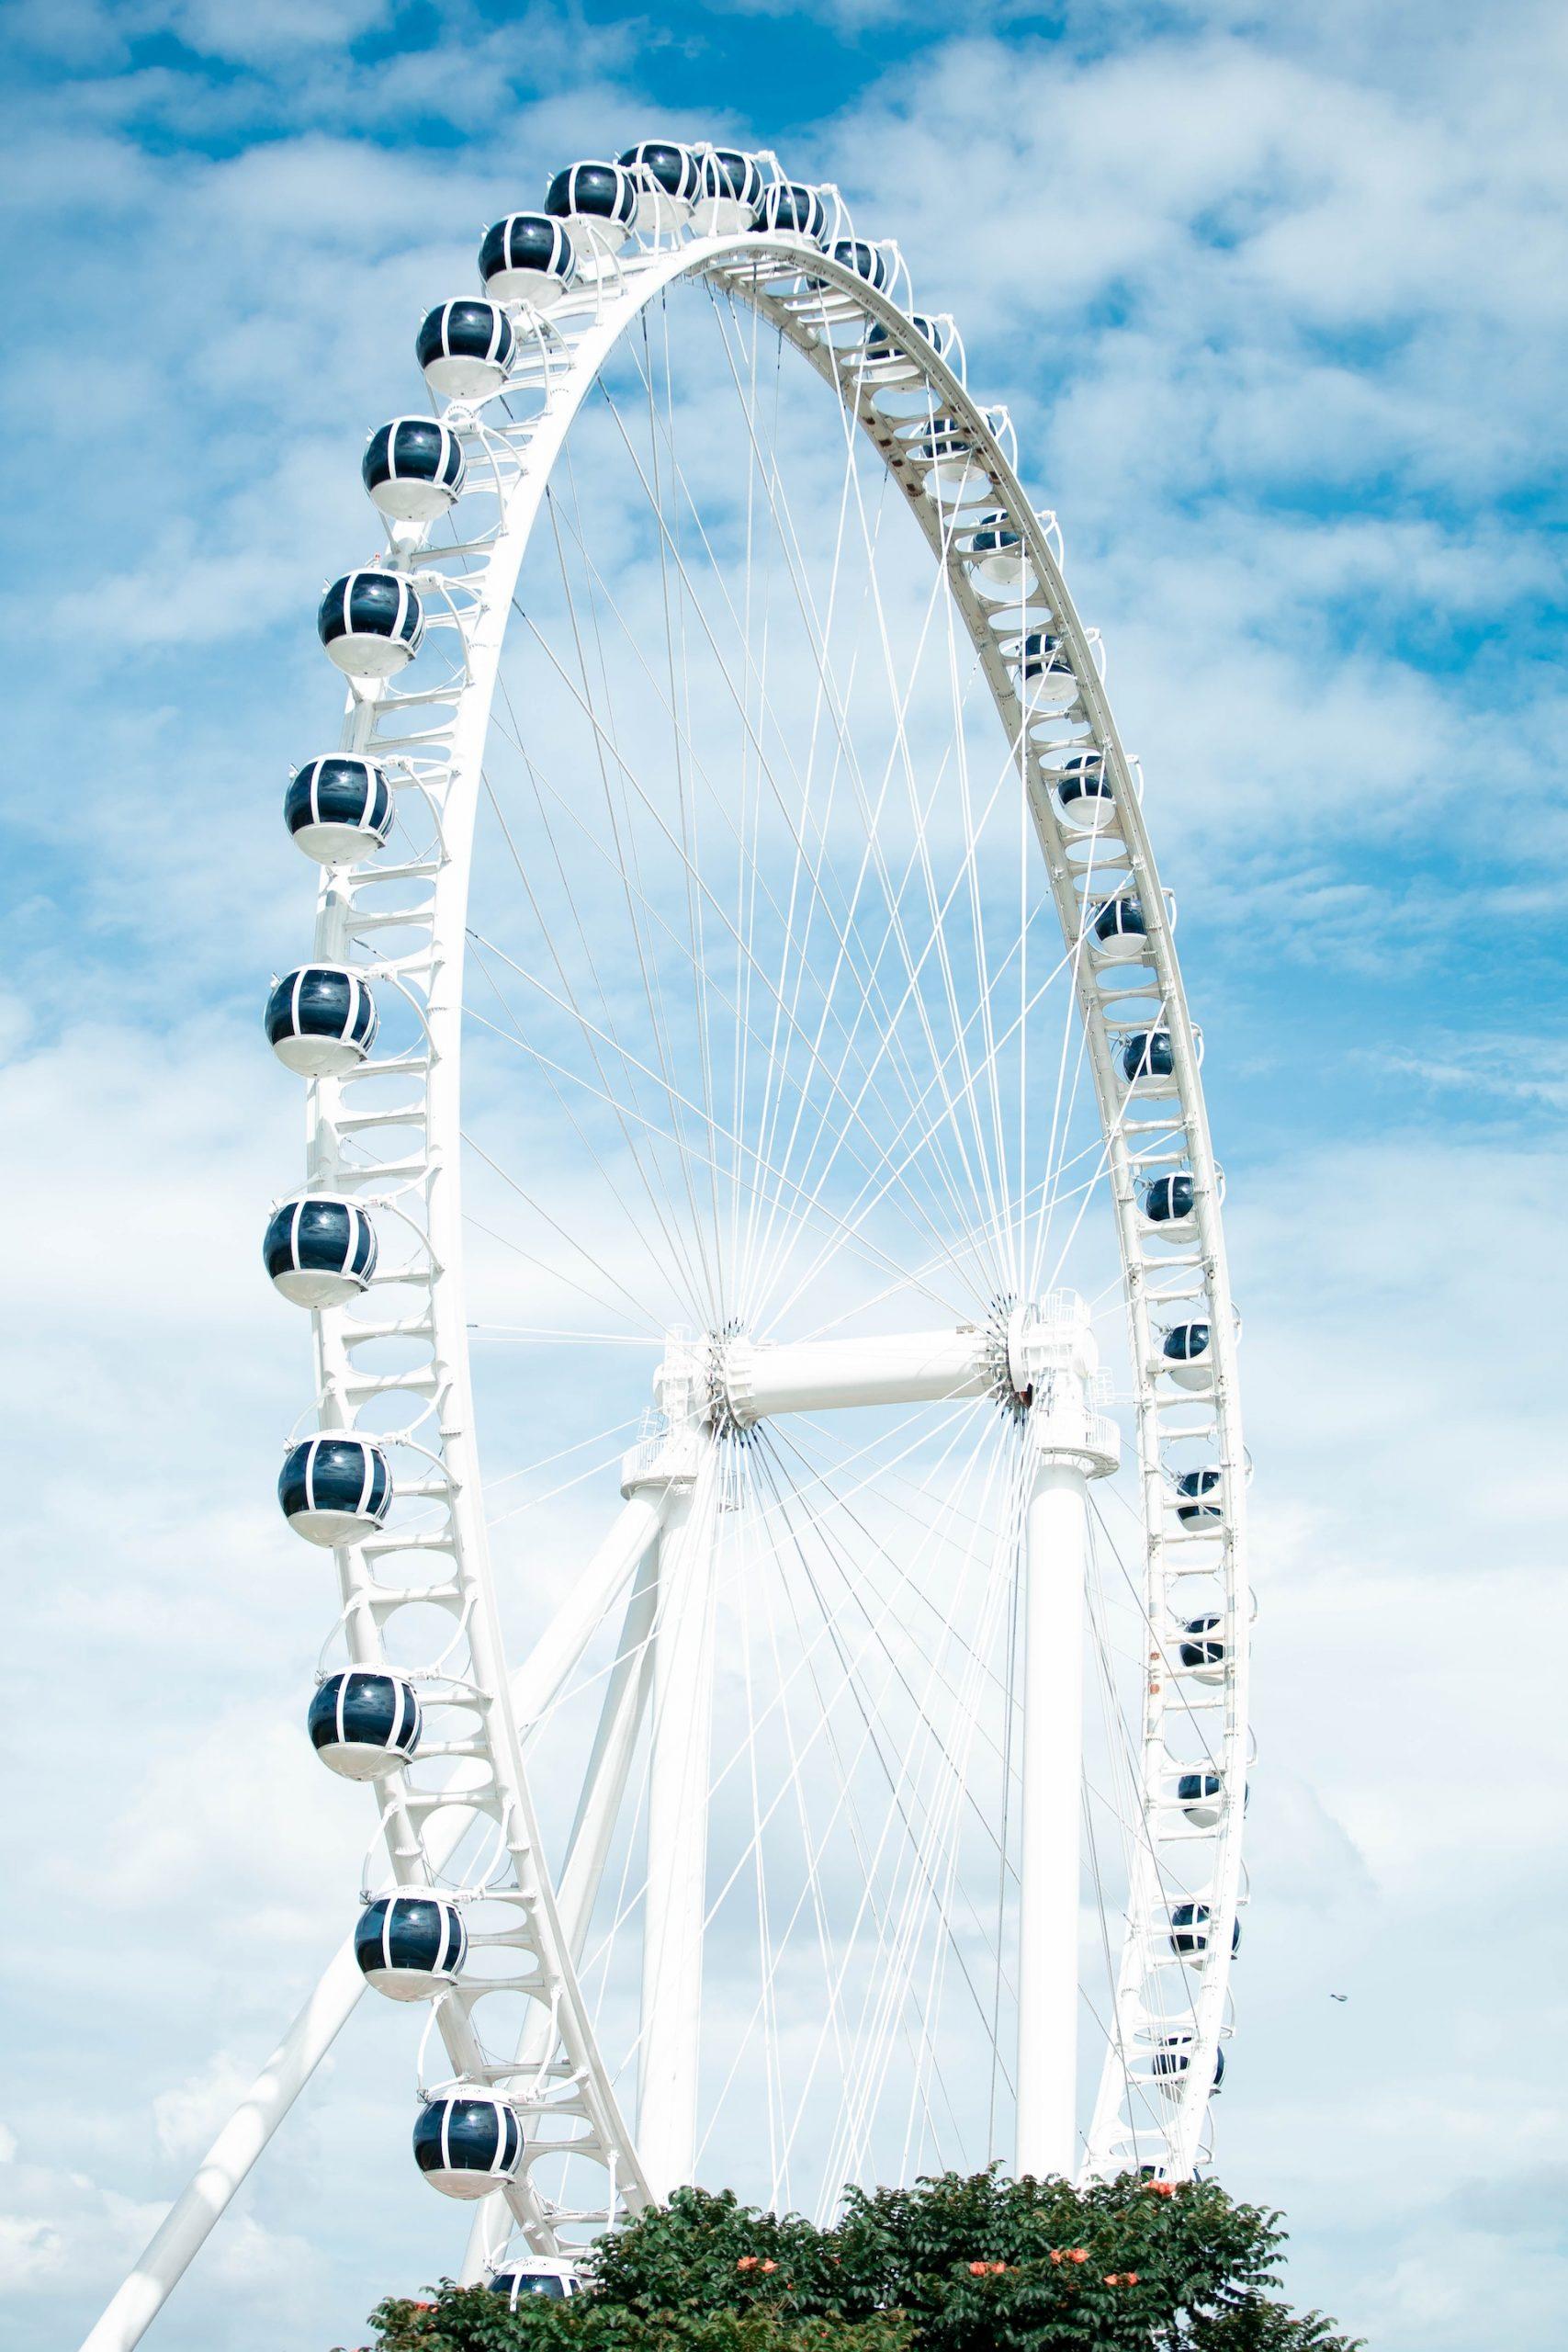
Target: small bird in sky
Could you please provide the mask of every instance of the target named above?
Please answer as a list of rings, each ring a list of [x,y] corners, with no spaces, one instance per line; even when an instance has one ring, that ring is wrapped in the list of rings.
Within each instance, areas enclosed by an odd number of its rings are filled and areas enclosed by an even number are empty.
[[[1348,2001],[1348,1996],[1342,1993],[1331,1993],[1329,1996],[1332,2000],[1342,2004]]]

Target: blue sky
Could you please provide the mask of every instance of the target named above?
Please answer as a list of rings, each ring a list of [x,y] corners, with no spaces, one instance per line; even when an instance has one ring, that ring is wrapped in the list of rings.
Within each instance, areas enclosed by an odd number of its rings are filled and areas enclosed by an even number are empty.
[[[1561,1841],[1562,899],[1561,581],[1564,24],[1546,6],[1372,6],[684,8],[676,24],[610,11],[27,0],[8,10],[7,367],[10,895],[0,1035],[25,1262],[13,1271],[17,1679],[13,1753],[25,1781],[7,2004],[22,2020],[0,2109],[0,2290],[26,2352],[83,2327],[331,1941],[364,1823],[321,1805],[295,1727],[311,1604],[267,1501],[278,1433],[299,1408],[299,1336],[255,1276],[257,1218],[296,1158],[296,1103],[255,1043],[260,988],[304,942],[305,898],[276,816],[282,777],[333,710],[309,620],[318,585],[367,543],[355,463],[366,427],[410,401],[412,329],[427,300],[467,283],[484,223],[538,195],[555,165],[661,130],[776,146],[801,176],[841,183],[863,227],[898,237],[921,294],[963,320],[973,386],[1010,404],[1031,481],[1062,518],[1079,609],[1104,631],[1122,733],[1144,758],[1165,877],[1178,892],[1246,1318],[1260,1618],[1252,1918],[1221,2172],[1293,2219],[1296,2288],[1393,2352],[1558,2343],[1564,2287]],[[371,2290],[450,2259],[407,2164],[404,2057],[387,2018],[363,2019],[161,2340],[227,2347],[352,2339]]]

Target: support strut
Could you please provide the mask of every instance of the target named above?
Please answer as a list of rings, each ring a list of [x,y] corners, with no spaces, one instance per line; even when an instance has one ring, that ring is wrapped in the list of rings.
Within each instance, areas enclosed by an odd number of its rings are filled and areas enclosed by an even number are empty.
[[[1074,2176],[1078,2150],[1076,2116],[1085,1593],[1089,1482],[1115,1469],[1121,1447],[1115,1425],[1093,1410],[1090,1386],[1098,1358],[1087,1314],[1077,1300],[1053,1300],[1049,1315],[1028,1311],[1010,1331],[1010,1357],[1015,1386],[1032,1399],[1024,1438],[1033,1458],[1023,1528],[1023,1714],[1015,2174]]]

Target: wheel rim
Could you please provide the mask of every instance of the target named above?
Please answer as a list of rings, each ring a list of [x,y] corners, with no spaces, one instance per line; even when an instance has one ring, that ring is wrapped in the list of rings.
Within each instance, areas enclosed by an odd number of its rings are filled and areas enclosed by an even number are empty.
[[[487,933],[470,944],[475,818],[505,806],[491,783],[508,688],[503,649],[530,532],[537,548],[580,408],[629,337],[693,279],[807,358],[874,446],[907,481],[909,434],[954,418],[971,454],[956,461],[938,432],[919,478],[936,492],[907,499],[953,593],[942,601],[1002,721],[1002,766],[1037,837],[1078,1012],[1119,1246],[1137,1428],[1138,1617],[1155,1654],[1128,1747],[1126,1923],[1104,2001],[1105,2058],[1082,2161],[1093,2172],[1138,2162],[1185,2174],[1201,2152],[1213,2055],[1224,2033],[1246,1763],[1246,1607],[1241,1566],[1245,1473],[1219,1199],[1190,1024],[1134,786],[1045,526],[1029,511],[1005,446],[1005,419],[988,420],[892,300],[813,252],[805,285],[802,240],[746,237],[663,248],[606,269],[596,290],[568,295],[513,372],[511,423],[494,403],[447,414],[465,444],[470,492],[455,512],[467,553],[404,536],[397,559],[419,573],[431,628],[419,672],[352,700],[344,747],[400,763],[399,800],[410,849],[332,876],[319,907],[316,957],[367,965],[402,1022],[372,1071],[313,1086],[311,1186],[354,1190],[408,1237],[411,1283],[397,1314],[330,1311],[316,1317],[321,1424],[401,1433],[399,1518],[386,1537],[340,1552],[345,1648],[356,1664],[379,1661],[399,1627],[387,1588],[396,1578],[424,1629],[444,1611],[443,1640],[402,1658],[424,1669],[424,1700],[464,1699],[449,1720],[474,1753],[394,1779],[388,1818],[400,1883],[494,1883],[481,1913],[507,1935],[483,1980],[540,2007],[528,1985],[547,1985],[558,2050],[520,2075],[493,2034],[478,2035],[472,1991],[443,1994],[433,2017],[457,2076],[502,2081],[522,2106],[536,2150],[563,2132],[592,2164],[533,2161],[506,2193],[508,2218],[549,2252],[647,2193],[619,2067],[579,1982],[530,1793],[545,1733],[524,1753],[513,1714],[474,1448],[468,1324],[462,1286],[460,1054],[475,1036],[475,970],[488,985],[506,965]],[[1005,513],[1038,586],[1008,632],[953,552],[959,519]],[[1149,927],[1151,986],[1108,999],[1100,965],[1082,949],[1088,904],[1134,887]],[[1088,751],[1101,758],[1119,809],[1120,835],[1093,851],[1089,892],[1053,782]],[[1177,1141],[1194,1184],[1191,1241],[1176,1252],[1155,1242],[1139,1207],[1139,1182],[1171,1165]],[[1114,1068],[1121,1039],[1158,1027],[1170,1036],[1173,1091],[1129,1110]],[[1037,1271],[978,1250],[960,1311],[993,1313],[1005,1351],[1005,1301],[1043,1288]],[[1179,1316],[1210,1323],[1213,1386],[1198,1393],[1158,1371],[1161,1328]],[[1032,616],[1059,639],[1070,683],[1024,710],[1014,653]],[[865,2062],[856,2062],[859,2122],[820,2154],[821,2194],[870,2151]],[[1174,1629],[1209,1612],[1221,1619],[1221,1679],[1193,1682]],[[1212,1462],[1222,1472],[1223,1516],[1214,1525],[1179,1518],[1178,1476]],[[443,1870],[429,1865],[461,1809],[429,1793],[457,1773],[483,1801],[484,1815]],[[1214,1774],[1223,1796],[1214,1824],[1201,1827],[1171,1802],[1179,1770]],[[695,1284],[699,1326],[733,1344],[737,1277]],[[1181,1899],[1206,1905],[1204,1965],[1171,1949],[1171,1910]],[[789,1461],[781,1446],[736,1448],[758,1510],[763,1460],[776,1481]],[[982,1129],[969,1165],[983,1229],[1007,1226],[986,1193]],[[747,1337],[763,1336],[789,1279],[748,1301]],[[976,1603],[997,1640],[1006,1636],[1006,1581]],[[679,1218],[659,1227],[672,1262],[698,1270]],[[871,322],[899,359],[850,359]],[[1183,2060],[1172,2095],[1154,2069],[1163,2045]],[[908,399],[889,414],[889,377],[908,369]],[[969,471],[985,480],[983,501],[954,497]],[[886,2053],[892,2027],[873,2006],[874,2042]],[[810,1472],[813,1436],[787,1440]],[[777,1181],[772,1194],[773,1236],[787,1195]],[[469,509],[497,526],[479,546]],[[773,2188],[784,2124],[771,2121]],[[994,1449],[1002,1456],[1008,1423],[993,1415]],[[371,1344],[353,1333],[405,1325]],[[754,1165],[786,1174],[757,1144]],[[725,1134],[739,1166],[739,1119]],[[923,1408],[933,1426],[956,1408]]]

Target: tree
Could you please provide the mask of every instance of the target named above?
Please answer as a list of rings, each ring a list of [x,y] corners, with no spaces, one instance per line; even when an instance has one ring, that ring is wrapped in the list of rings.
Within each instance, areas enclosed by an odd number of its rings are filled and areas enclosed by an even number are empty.
[[[431,2305],[388,2301],[373,2315],[378,2352],[1359,2352],[1319,2314],[1294,2315],[1274,2294],[1284,2236],[1278,2213],[1235,2201],[1213,2182],[1171,2184],[1129,2176],[1077,2190],[1063,2179],[1004,2179],[996,2168],[923,2179],[911,2188],[849,2191],[841,2219],[829,2229],[742,2206],[733,2195],[688,2188],[625,2224],[600,2245],[591,2290],[565,2301],[529,2298],[513,2312],[500,2297],[444,2283]]]
[[[732,2308],[643,2310],[614,2302],[596,2291],[564,2301],[527,2299],[513,2312],[503,2300],[481,2288],[460,2288],[444,2279],[433,2303],[388,2299],[371,2314],[378,2352],[911,2352],[911,2325],[898,2314],[877,2314],[861,2324],[826,2317],[799,2320],[761,2301]]]

